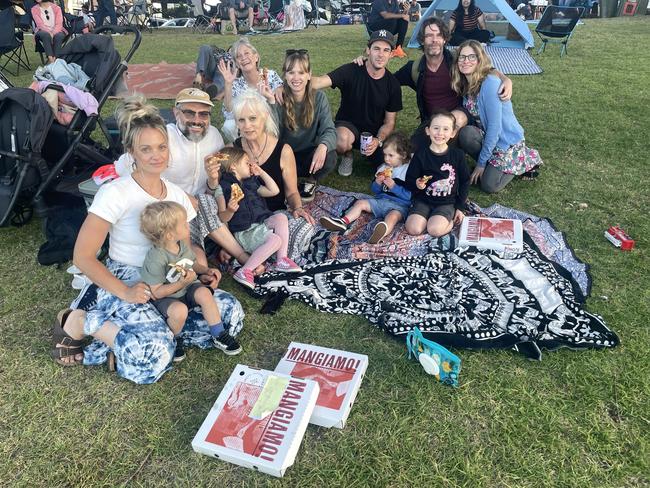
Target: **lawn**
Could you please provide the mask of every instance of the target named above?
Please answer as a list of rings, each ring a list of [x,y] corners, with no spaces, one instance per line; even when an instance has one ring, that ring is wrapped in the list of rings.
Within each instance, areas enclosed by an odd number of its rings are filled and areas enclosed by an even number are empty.
[[[650,348],[649,197],[647,172],[650,70],[647,49],[650,17],[630,19],[588,20],[576,29],[567,57],[560,59],[557,45],[535,58],[544,70],[543,75],[514,77],[514,107],[530,145],[539,149],[546,165],[536,182],[515,182],[499,195],[484,195],[473,189],[469,196],[484,206],[495,202],[549,218],[563,231],[578,257],[590,264],[594,287],[586,308],[603,316],[622,341],[618,348],[604,351],[558,351],[545,353],[542,362],[532,362],[513,352],[454,350],[464,361],[458,389],[442,386],[406,356],[405,346],[357,317],[324,315],[296,302],[288,302],[276,316],[259,315],[260,302],[252,299],[227,278],[222,287],[241,299],[248,316],[241,340],[245,352],[233,359],[214,351],[189,350],[187,359],[152,386],[136,386],[101,368],[61,368],[49,359],[49,330],[56,313],[76,296],[64,268],[38,266],[35,255],[43,239],[39,220],[21,228],[0,228],[0,460],[0,479],[5,486],[314,486],[623,487],[650,486],[650,363],[647,356]],[[236,363],[272,369],[291,340],[351,350],[369,355],[369,368],[345,430],[309,427],[294,466],[279,480],[193,453],[190,442]],[[360,54],[365,40],[362,26],[326,27],[289,35],[254,38],[265,65],[279,70],[285,47],[309,48],[315,73],[324,73]],[[192,61],[201,43],[229,44],[233,36],[204,36],[177,32],[147,33],[133,63]],[[618,223],[636,239],[636,250],[621,253],[603,238],[604,229]],[[371,171],[358,165],[352,178],[331,177],[325,182],[340,189],[367,191]],[[417,125],[414,92],[404,89],[404,111],[398,115],[398,127],[409,132]],[[29,75],[12,78],[14,84],[26,86]],[[327,92],[334,107],[338,105],[338,91]],[[28,49],[33,66],[38,60],[28,39]],[[393,60],[390,68],[397,69],[403,61]]]

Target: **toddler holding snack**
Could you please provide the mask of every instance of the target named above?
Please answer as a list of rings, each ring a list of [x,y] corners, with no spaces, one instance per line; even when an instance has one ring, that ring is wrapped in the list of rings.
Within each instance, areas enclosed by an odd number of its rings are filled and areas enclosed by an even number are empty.
[[[220,188],[215,193],[221,221],[228,224],[229,229],[242,247],[250,256],[246,262],[233,276],[236,281],[251,289],[255,287],[254,270],[275,253],[276,259],[273,270],[283,272],[302,272],[302,268],[287,256],[289,238],[288,219],[285,213],[273,213],[268,209],[265,199],[276,195],[281,191],[274,180],[258,165],[251,162],[245,151],[237,147],[226,147],[221,150],[222,176],[220,180]]]
[[[411,199],[411,192],[405,187],[405,180],[409,164],[410,149],[408,140],[402,133],[393,133],[385,139],[383,145],[384,163],[378,168],[371,186],[374,198],[358,199],[342,218],[328,217],[321,217],[320,224],[327,230],[345,232],[350,224],[359,218],[364,211],[370,213],[383,220],[375,225],[373,232],[368,241],[369,244],[376,244],[390,234],[396,225],[406,217]]]
[[[224,329],[219,309],[213,298],[213,291],[207,284],[217,287],[219,277],[218,272],[196,262],[196,257],[189,244],[190,231],[185,209],[178,203],[171,201],[161,201],[148,204],[142,212],[140,220],[141,231],[154,245],[147,253],[141,271],[141,280],[149,286],[153,304],[166,320],[169,327],[176,337],[176,348],[173,361],[181,361],[185,357],[182,339],[178,336],[182,330],[190,309],[200,306],[204,317],[209,325],[214,345],[228,355],[235,355],[241,352],[240,344]],[[197,278],[201,275],[201,281]]]
[[[464,152],[459,149],[449,147],[448,142],[456,133],[456,123],[454,115],[446,111],[433,114],[425,131],[431,141],[430,146],[421,148],[414,154],[406,175],[406,187],[412,191],[412,204],[405,226],[407,232],[412,235],[421,235],[426,231],[433,237],[444,236],[452,230],[454,224],[460,224],[464,216],[463,212],[468,195],[470,178]]]

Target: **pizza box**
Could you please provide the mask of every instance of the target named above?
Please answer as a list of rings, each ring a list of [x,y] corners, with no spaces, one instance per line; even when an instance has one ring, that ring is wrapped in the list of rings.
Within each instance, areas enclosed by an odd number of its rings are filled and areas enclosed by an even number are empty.
[[[368,365],[368,356],[351,352],[292,342],[289,346],[284,356],[275,368],[276,372],[287,374],[292,376],[317,381],[321,390],[309,423],[325,427],[343,428],[349,415]]]
[[[517,254],[523,252],[523,229],[521,221],[513,219],[505,219],[482,217],[474,217],[470,216],[464,218],[460,228],[459,239],[459,247],[468,247],[472,246],[481,249],[487,249],[510,254]]]
[[[319,387],[315,381],[292,377],[275,372],[237,365],[191,443],[196,452],[282,478],[287,468],[293,464],[318,397]]]

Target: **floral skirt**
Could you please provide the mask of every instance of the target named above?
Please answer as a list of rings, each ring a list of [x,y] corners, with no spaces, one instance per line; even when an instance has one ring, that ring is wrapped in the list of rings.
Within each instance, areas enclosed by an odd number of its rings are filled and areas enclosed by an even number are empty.
[[[493,166],[497,169],[506,174],[521,175],[543,164],[543,162],[537,150],[529,148],[525,145],[525,139],[504,150],[495,148],[487,163]]]
[[[83,289],[71,307],[85,309],[87,313],[84,328],[85,334],[94,334],[108,319],[120,329],[115,339],[113,351],[115,355],[118,375],[138,384],[148,384],[156,382],[171,366],[175,345],[174,337],[164,319],[151,303],[135,304],[126,302],[91,283]],[[213,347],[208,325],[201,313],[200,308],[196,308],[190,312],[181,335],[186,346],[193,346],[205,349]],[[217,289],[214,293],[214,298],[220,310],[225,328],[233,337],[242,330],[244,313],[240,303],[230,294]],[[119,263],[109,259],[106,266],[114,276],[128,284],[132,284],[140,281],[140,268]],[[95,340],[84,349],[84,365],[98,365],[104,363],[110,348],[100,340]]]

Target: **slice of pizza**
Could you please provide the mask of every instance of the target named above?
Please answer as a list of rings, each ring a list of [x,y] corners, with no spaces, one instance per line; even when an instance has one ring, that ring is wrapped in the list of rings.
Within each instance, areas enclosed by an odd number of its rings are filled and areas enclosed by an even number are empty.
[[[266,84],[268,81],[268,72],[269,72],[268,68],[261,68],[259,72],[262,82]]]
[[[241,188],[237,183],[233,183],[231,186],[231,197],[235,200],[236,204],[244,198],[244,194]]]
[[[213,154],[208,157],[208,162],[211,163],[220,163],[220,162],[228,160],[229,158],[226,154],[218,152]]]
[[[383,170],[379,172],[378,172],[376,176],[382,176],[386,178],[390,178],[392,177],[393,169],[394,168],[388,167]]]

